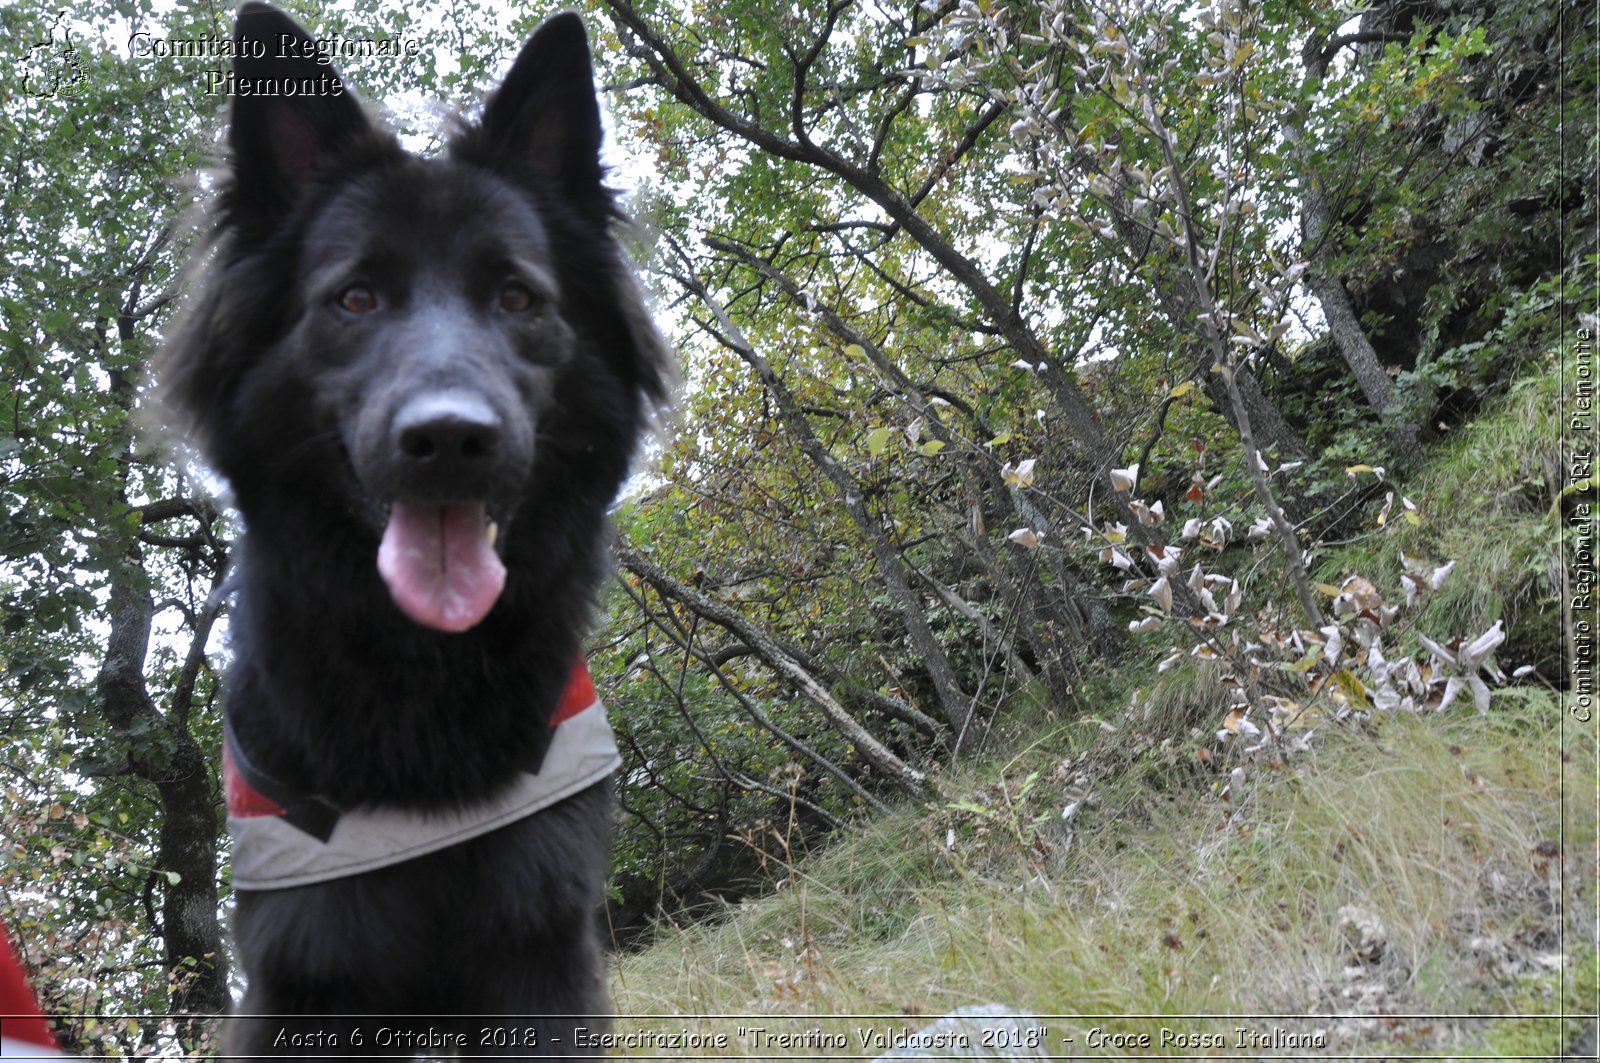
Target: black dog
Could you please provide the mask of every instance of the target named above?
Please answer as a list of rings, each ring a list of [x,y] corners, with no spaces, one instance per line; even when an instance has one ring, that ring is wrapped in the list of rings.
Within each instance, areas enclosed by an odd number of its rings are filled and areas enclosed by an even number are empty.
[[[226,1055],[484,1053],[549,1056],[594,1054],[573,1032],[607,1009],[597,920],[607,871],[614,744],[588,684],[579,644],[604,562],[605,518],[652,412],[668,392],[669,357],[611,229],[617,214],[598,161],[601,132],[585,31],[575,15],[556,15],[536,30],[476,124],[461,128],[443,158],[417,158],[372,124],[302,28],[266,4],[248,3],[237,18],[228,168],[211,251],[161,367],[167,401],[229,484],[246,529],[235,562],[227,720],[230,821],[235,833],[236,943],[248,990],[227,1039]]]

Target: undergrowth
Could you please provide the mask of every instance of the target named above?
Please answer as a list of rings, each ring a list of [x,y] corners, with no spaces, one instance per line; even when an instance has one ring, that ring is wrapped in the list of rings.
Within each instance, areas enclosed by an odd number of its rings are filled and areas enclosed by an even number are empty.
[[[1549,514],[1560,480],[1554,367],[1513,387],[1397,491],[1418,501],[1420,516],[1324,552],[1316,577],[1334,584],[1351,572],[1400,572],[1404,555],[1457,561],[1456,575],[1417,621],[1419,631],[1476,632],[1503,618],[1512,634],[1499,654],[1507,669],[1533,663],[1522,683],[1497,690],[1486,713],[1464,698],[1445,711],[1379,713],[1324,728],[1311,751],[1237,771],[1214,731],[1231,693],[1189,661],[1160,674],[1143,659],[1083,690],[1069,714],[1033,706],[993,737],[984,758],[939,777],[940,799],[895,813],[803,860],[787,851],[783,824],[744,840],[765,854],[771,889],[765,898],[729,908],[719,920],[662,932],[654,946],[618,961],[615,1000],[622,1015],[676,1015],[682,1028],[732,1037],[724,1057],[756,1054],[734,1032],[753,1021],[851,1038],[872,1017],[901,1017],[910,1028],[960,1007],[989,1002],[1041,1017],[1054,1055],[1181,1054],[1240,1051],[1238,1030],[1276,1030],[1317,1042],[1250,1050],[1318,1055],[1555,1055],[1579,1038],[1595,1005],[1596,741],[1547,681],[1559,675],[1560,628],[1552,607],[1562,559]]]
[[[1405,555],[1437,560],[1462,559],[1459,572],[1469,577],[1447,580],[1417,620],[1420,629],[1459,633],[1480,631],[1504,618],[1509,634],[1501,658],[1535,666],[1545,677],[1556,679],[1562,667],[1561,628],[1557,595],[1563,561],[1554,506],[1564,480],[1561,453],[1561,376],[1552,359],[1541,371],[1515,382],[1504,397],[1436,449],[1424,469],[1401,490],[1421,507],[1419,523],[1396,521],[1393,526],[1374,530],[1328,554],[1316,573],[1319,579],[1335,584],[1351,572],[1400,573]]]

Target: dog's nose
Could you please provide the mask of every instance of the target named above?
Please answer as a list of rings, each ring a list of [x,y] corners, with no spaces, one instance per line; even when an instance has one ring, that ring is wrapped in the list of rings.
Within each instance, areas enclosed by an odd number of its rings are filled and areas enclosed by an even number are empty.
[[[471,392],[453,390],[423,394],[409,399],[397,412],[392,423],[392,438],[396,454],[402,465],[423,476],[435,489],[447,487],[456,478],[460,479],[459,487],[470,488],[487,472],[497,457],[503,430],[501,419],[485,399]]]

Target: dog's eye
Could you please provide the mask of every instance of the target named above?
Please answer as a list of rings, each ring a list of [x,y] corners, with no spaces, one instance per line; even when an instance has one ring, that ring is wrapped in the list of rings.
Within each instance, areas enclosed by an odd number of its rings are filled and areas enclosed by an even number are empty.
[[[345,310],[353,314],[365,314],[378,309],[378,301],[374,292],[367,285],[355,284],[343,290],[338,299],[339,305]]]
[[[539,300],[528,287],[518,282],[510,281],[502,287],[499,299],[501,309],[511,313],[523,313],[533,309]]]

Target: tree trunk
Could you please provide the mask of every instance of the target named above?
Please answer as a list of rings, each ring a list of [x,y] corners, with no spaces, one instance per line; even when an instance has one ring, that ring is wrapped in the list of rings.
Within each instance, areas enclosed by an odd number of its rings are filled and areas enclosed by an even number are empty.
[[[1308,193],[1305,208],[1306,247],[1314,262],[1309,278],[1312,291],[1321,305],[1333,340],[1372,409],[1386,421],[1395,451],[1406,467],[1420,463],[1422,453],[1417,424],[1402,420],[1389,378],[1361,324],[1341,280],[1329,272],[1326,263],[1328,256],[1325,245],[1312,239],[1314,209],[1311,200],[1321,198],[1320,193]]]
[[[110,636],[97,684],[103,716],[126,746],[129,773],[153,783],[158,794],[162,818],[153,873],[163,887],[160,932],[171,983],[170,1011],[177,1016],[213,1015],[225,1012],[230,1003],[217,909],[217,845],[219,798],[212,786],[207,757],[186,729],[159,713],[148,692],[143,671],[149,645],[153,609],[137,544],[133,544],[113,570],[109,608]],[[209,622],[195,636],[203,642],[209,630]]]
[[[1274,453],[1281,459],[1309,457],[1309,449],[1301,436],[1287,422],[1275,403],[1263,392],[1259,379],[1246,366],[1240,365],[1234,369],[1241,403],[1248,416],[1257,443],[1265,453]],[[1219,374],[1209,371],[1215,356],[1208,350],[1204,350],[1199,368],[1205,375],[1205,391],[1216,407],[1242,437],[1241,422],[1228,387]]]
[[[1305,143],[1304,125],[1299,115],[1292,113],[1284,125],[1285,140],[1295,149],[1299,162],[1302,197],[1302,228],[1304,252],[1311,268],[1307,280],[1321,306],[1333,341],[1371,408],[1387,425],[1396,454],[1407,467],[1419,463],[1422,455],[1418,424],[1402,421],[1391,382],[1363,327],[1340,277],[1332,266],[1335,215],[1321,182],[1312,169]],[[1329,42],[1320,33],[1308,40],[1301,54],[1308,84],[1320,84],[1334,55],[1343,44],[1365,34]]]

